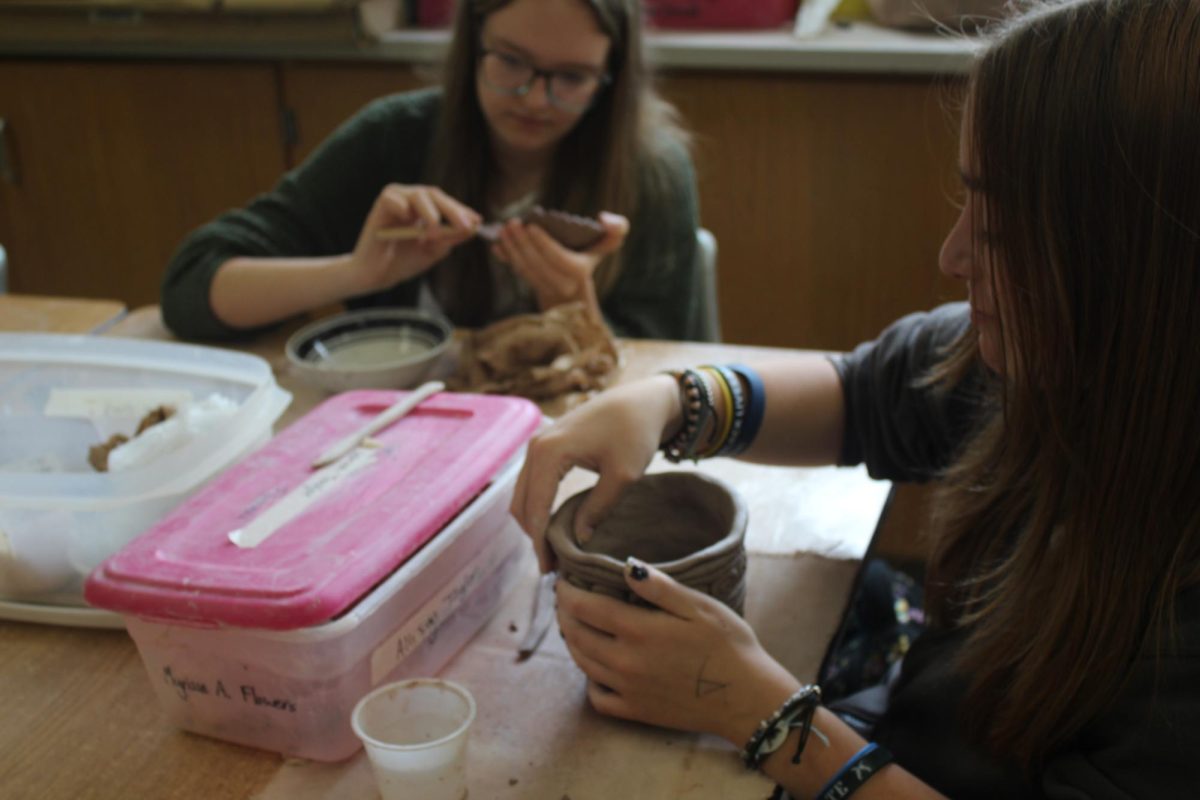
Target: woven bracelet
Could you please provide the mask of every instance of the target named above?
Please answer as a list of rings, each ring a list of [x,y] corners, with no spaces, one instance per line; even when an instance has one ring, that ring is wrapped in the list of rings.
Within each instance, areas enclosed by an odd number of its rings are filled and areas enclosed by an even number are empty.
[[[745,400],[746,413],[738,437],[729,443],[729,455],[737,455],[745,451],[752,444],[758,433],[765,414],[766,396],[762,380],[757,371],[743,364],[730,364],[729,369],[744,380],[746,385]]]
[[[739,440],[746,417],[747,406],[740,378],[728,367],[723,366],[714,368],[728,387],[732,396],[733,410],[727,434],[722,442],[721,446],[715,454],[722,456],[731,456],[736,454],[734,448]]]
[[[714,408],[712,431],[699,455],[700,458],[708,458],[716,455],[727,439],[729,431],[729,425],[733,415],[733,398],[728,385],[719,372],[712,366],[705,365],[698,368],[701,373],[711,375],[717,390],[713,392]],[[722,411],[717,411],[716,406],[719,399]]]
[[[773,714],[762,721],[751,736],[741,754],[742,760],[747,769],[756,769],[766,757],[780,748],[786,741],[793,729],[801,729],[800,742],[792,762],[798,764],[812,726],[812,720],[821,699],[820,687],[812,683],[801,687],[780,706]]]

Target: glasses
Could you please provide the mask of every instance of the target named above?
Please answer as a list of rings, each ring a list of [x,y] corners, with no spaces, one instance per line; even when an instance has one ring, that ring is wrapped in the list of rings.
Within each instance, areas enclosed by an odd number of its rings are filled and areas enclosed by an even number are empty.
[[[580,113],[590,107],[599,89],[610,81],[608,74],[579,69],[547,70],[538,68],[521,57],[505,52],[482,49],[481,74],[482,82],[493,91],[513,96],[524,96],[530,91],[534,83],[539,77],[545,80],[548,101],[556,107],[569,112]]]

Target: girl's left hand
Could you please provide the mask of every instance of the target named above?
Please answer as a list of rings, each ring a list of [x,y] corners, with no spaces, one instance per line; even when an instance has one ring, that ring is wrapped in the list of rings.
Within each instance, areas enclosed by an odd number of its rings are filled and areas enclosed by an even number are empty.
[[[492,247],[495,258],[510,265],[514,272],[533,288],[540,310],[545,311],[568,302],[583,301],[598,310],[593,281],[594,270],[603,258],[621,247],[629,229],[629,222],[624,216],[602,211],[598,217],[605,230],[605,236],[587,251],[573,251],[560,244],[537,225],[527,225],[515,218],[503,226],[499,239]]]
[[[588,698],[600,713],[676,729],[717,734],[741,747],[763,718],[769,715],[801,685],[763,649],[749,625],[733,611],[715,599],[684,586],[658,570],[631,560],[626,569],[626,582],[632,591],[657,607],[649,609],[574,587],[562,580],[557,581],[558,621],[570,654],[589,679]]]

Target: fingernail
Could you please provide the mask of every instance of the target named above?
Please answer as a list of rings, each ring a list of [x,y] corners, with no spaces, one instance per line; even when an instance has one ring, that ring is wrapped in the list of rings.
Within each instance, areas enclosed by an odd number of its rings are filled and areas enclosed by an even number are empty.
[[[648,576],[648,570],[645,564],[631,555],[626,562],[626,568],[629,575],[633,580],[640,581],[645,580]]]

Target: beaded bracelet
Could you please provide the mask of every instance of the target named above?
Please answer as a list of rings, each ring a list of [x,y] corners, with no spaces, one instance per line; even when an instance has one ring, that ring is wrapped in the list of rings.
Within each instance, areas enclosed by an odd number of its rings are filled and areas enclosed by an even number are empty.
[[[893,756],[886,748],[871,741],[850,758],[834,777],[817,793],[816,800],[843,800],[848,797],[885,766],[893,761]]]
[[[767,756],[779,749],[787,740],[792,730],[797,728],[801,729],[800,740],[791,763],[798,764],[812,726],[813,716],[821,700],[820,688],[815,684],[808,684],[801,687],[780,706],[773,714],[762,721],[748,740],[741,754],[744,765],[749,769],[756,769]]]
[[[710,389],[706,380],[694,370],[689,370],[667,372],[678,382],[684,416],[683,424],[678,433],[661,447],[667,459],[674,464],[686,459],[698,460],[696,449],[707,421],[716,414]]]

